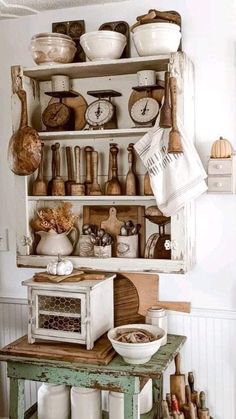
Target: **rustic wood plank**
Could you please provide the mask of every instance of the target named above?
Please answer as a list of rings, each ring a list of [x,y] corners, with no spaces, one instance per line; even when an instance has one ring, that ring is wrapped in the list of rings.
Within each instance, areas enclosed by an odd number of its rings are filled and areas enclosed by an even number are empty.
[[[11,377],[10,380],[10,419],[24,419],[24,410],[25,412],[24,403],[24,379],[14,378]]]
[[[139,414],[138,399],[138,395],[132,395],[134,396],[125,393],[124,396],[124,418],[129,419],[139,419]]]

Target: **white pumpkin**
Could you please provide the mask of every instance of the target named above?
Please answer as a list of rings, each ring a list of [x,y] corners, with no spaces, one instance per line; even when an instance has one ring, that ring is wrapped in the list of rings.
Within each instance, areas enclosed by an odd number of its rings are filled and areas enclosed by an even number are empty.
[[[67,259],[58,259],[57,261],[53,261],[48,264],[47,267],[47,273],[53,275],[68,275],[72,273],[73,271],[73,265],[71,261]]]

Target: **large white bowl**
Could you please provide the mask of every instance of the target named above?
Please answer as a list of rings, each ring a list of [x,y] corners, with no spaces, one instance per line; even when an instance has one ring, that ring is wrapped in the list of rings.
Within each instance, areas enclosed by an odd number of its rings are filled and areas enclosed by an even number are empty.
[[[175,52],[177,51],[180,43],[181,37],[180,29],[178,25],[165,23],[160,22],[160,23],[149,24],[141,25],[133,29],[133,40],[137,51],[140,56],[151,56],[161,54],[165,54]]]
[[[82,47],[87,57],[92,61],[102,61],[112,59],[117,59],[121,56],[125,46],[127,42],[126,36],[120,33],[112,31],[98,31],[90,32],[86,33],[81,36],[80,41]]]
[[[144,324],[130,324],[128,325],[121,326],[111,329],[108,333],[108,338],[116,352],[123,357],[124,361],[130,364],[143,364],[149,361],[153,355],[157,352],[161,345],[161,341],[165,334],[164,330],[156,326]],[[143,343],[126,343],[120,342],[114,339],[117,335],[117,331],[120,330],[133,329],[131,328],[139,329],[143,329],[148,331],[155,336],[160,336],[158,339],[151,342]]]
[[[64,64],[72,62],[77,49],[76,50],[75,44],[72,39],[68,36],[56,33],[41,33],[32,37],[30,46],[31,50],[32,56],[36,64],[40,65],[47,64],[51,65],[54,64]]]

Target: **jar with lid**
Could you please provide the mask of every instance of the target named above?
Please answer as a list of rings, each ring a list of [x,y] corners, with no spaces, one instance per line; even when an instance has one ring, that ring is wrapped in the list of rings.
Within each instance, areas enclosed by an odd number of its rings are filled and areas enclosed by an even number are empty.
[[[165,336],[163,337],[161,342],[161,346],[165,345],[167,342],[167,319],[166,310],[161,307],[157,306],[153,306],[148,309],[147,312],[145,319],[146,323],[149,324],[160,327],[160,328],[164,329],[165,333]]]
[[[65,385],[58,385],[45,383],[40,386],[38,393],[38,419],[69,419],[70,415],[70,389]]]
[[[79,387],[72,387],[71,392],[71,419],[102,419],[102,410],[101,395],[101,391],[96,389],[85,388]]]

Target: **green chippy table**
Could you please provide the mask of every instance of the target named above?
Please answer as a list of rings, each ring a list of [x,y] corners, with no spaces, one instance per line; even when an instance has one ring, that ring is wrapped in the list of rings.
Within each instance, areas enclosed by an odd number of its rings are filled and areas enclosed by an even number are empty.
[[[124,393],[124,419],[139,419],[138,404],[138,395],[149,378],[153,379],[153,400],[154,402],[152,411],[142,416],[142,419],[160,419],[161,415],[161,406],[163,381],[163,373],[172,360],[180,350],[186,339],[184,336],[168,335],[168,341],[152,358],[148,363],[141,365],[127,365],[120,356],[116,355],[108,365],[90,364],[81,363],[75,360],[72,362],[67,362],[56,359],[51,356],[47,359],[40,359],[36,356],[25,355],[22,353],[19,355],[13,353],[11,344],[4,348],[0,352],[0,361],[7,361],[7,370],[10,381],[10,419],[21,419],[34,417],[32,408],[27,412],[25,412],[24,399],[24,380],[28,380],[40,382],[45,382],[57,384],[65,384],[71,386],[84,387],[115,391]]]

